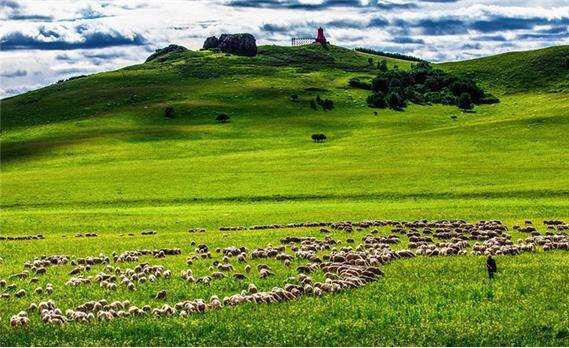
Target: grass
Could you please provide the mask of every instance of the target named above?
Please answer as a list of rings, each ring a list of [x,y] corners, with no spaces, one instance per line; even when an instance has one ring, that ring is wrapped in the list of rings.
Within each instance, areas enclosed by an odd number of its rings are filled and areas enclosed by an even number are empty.
[[[16,242],[0,241],[0,279],[20,271],[24,261],[42,254],[95,255],[138,248],[182,247],[185,255],[159,260],[178,275],[193,238],[211,246],[246,245],[251,248],[276,242],[286,234],[320,235],[314,230],[218,233],[219,226],[326,220],[452,218],[501,219],[511,225],[526,219],[569,219],[569,158],[565,137],[569,129],[569,107],[563,70],[526,62],[549,61],[567,52],[567,46],[442,65],[442,69],[475,76],[502,100],[499,104],[478,106],[473,113],[462,113],[456,107],[411,105],[403,112],[380,110],[377,116],[365,104],[366,92],[346,87],[351,76],[372,77],[376,72],[366,59],[377,57],[335,47],[325,52],[317,46],[287,48],[265,45],[254,59],[204,52],[186,52],[155,62],[69,81],[2,101],[0,229],[1,235],[45,234],[44,241]],[[569,263],[566,253],[552,252],[499,258],[500,275],[492,285],[485,278],[482,259],[476,257],[420,258],[398,261],[385,267],[386,277],[366,287],[340,294],[266,306],[245,306],[183,319],[124,320],[91,326],[72,325],[56,328],[35,321],[27,331],[9,329],[7,318],[40,298],[33,294],[21,300],[0,300],[0,345],[485,345],[568,345],[567,277],[563,271]],[[134,293],[106,293],[97,287],[77,291],[63,286],[69,268],[52,268],[42,280],[57,286],[53,298],[64,308],[101,296],[147,303],[163,283],[149,285]],[[176,279],[172,286],[174,299],[241,291],[243,284],[223,280],[209,287],[188,287]],[[312,110],[308,102],[317,95],[334,100],[335,110]],[[283,284],[289,270],[280,267],[274,279],[253,281],[265,288]],[[328,139],[320,145],[309,140],[312,133],[325,133]],[[187,229],[194,226],[208,227],[207,234],[189,235]],[[72,238],[78,232],[97,232],[98,239]],[[230,123],[218,124],[214,119],[221,111],[230,115]],[[137,233],[146,227],[158,230],[157,236],[141,236]],[[175,106],[175,119],[164,118],[164,107]],[[409,63],[388,59],[390,67],[407,68]],[[206,263],[193,270],[206,273]],[[300,102],[291,101],[292,94],[299,95]],[[503,71],[499,66],[511,66],[513,70]],[[36,286],[21,282],[30,291]]]

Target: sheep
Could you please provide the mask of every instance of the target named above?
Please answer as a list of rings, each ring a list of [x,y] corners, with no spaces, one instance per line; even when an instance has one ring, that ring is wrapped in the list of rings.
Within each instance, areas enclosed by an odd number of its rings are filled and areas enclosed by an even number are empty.
[[[217,295],[212,295],[210,298],[210,302],[208,306],[211,309],[218,309],[222,307],[222,304]]]
[[[155,299],[165,299],[167,295],[167,291],[166,290],[162,290],[160,291],[155,295]]]
[[[251,269],[251,266],[250,265],[246,265],[244,269],[244,270],[246,273],[250,273]]]
[[[243,280],[247,278],[244,274],[240,273],[236,273],[233,275],[235,279],[239,280]]]
[[[19,290],[13,295],[18,298],[21,298],[27,295],[26,290],[22,289]]]
[[[269,269],[263,268],[262,268],[259,273],[260,273],[260,277],[262,278],[266,278],[273,274]]]
[[[247,290],[249,294],[253,294],[258,292],[256,285],[252,283],[251,282],[248,286],[248,290]]]

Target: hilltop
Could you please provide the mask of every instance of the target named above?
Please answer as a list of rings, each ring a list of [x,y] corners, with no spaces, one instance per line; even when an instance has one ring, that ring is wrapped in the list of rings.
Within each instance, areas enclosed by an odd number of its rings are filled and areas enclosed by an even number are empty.
[[[486,86],[499,93],[515,93],[535,90],[536,91],[556,92],[569,93],[569,46],[565,45],[523,52],[511,52],[488,57],[442,64],[439,66],[447,71],[460,73],[478,79]]]
[[[325,49],[319,45],[306,45],[295,47],[273,46],[260,46],[257,57],[241,57],[206,51],[175,51],[155,57],[152,61],[118,70],[68,80],[34,91],[2,100],[2,129],[49,123],[91,116],[135,105],[147,105],[164,101],[187,100],[186,96],[179,97],[181,90],[198,88],[201,83],[206,89],[212,80],[224,80],[224,86],[247,79],[291,77],[300,78],[326,71],[329,77],[354,76],[358,74],[369,77],[377,73],[375,66],[369,64],[368,59],[387,61],[390,67],[408,68],[414,62],[369,54],[334,46]],[[563,92],[567,90],[569,75],[566,58],[569,54],[569,46],[559,46],[534,51],[509,53],[467,61],[438,64],[437,66],[447,71],[471,77],[495,93],[511,93],[529,91]],[[298,86],[288,85],[286,93],[300,93],[305,86],[301,80]],[[257,98],[265,98],[258,94]]]
[[[61,82],[41,89],[3,100],[2,105],[3,129],[75,119],[135,105],[145,105],[167,101],[187,100],[187,96],[180,97],[180,93],[188,89],[210,88],[212,81],[223,81],[223,89],[233,84],[236,88],[245,79],[251,81],[264,78],[277,80],[281,78],[293,77],[300,79],[297,84],[287,84],[285,93],[300,93],[306,84],[301,78],[314,76],[321,71],[329,71],[331,79],[349,73],[373,74],[376,70],[368,62],[368,57],[378,57],[335,46],[325,49],[318,44],[294,47],[272,46],[261,46],[256,57],[243,57],[205,51],[175,51],[155,57],[152,61],[111,72],[101,73]],[[408,67],[411,62],[385,58],[391,66],[396,64],[403,68]],[[254,97],[261,99],[269,99],[275,96],[258,93]]]

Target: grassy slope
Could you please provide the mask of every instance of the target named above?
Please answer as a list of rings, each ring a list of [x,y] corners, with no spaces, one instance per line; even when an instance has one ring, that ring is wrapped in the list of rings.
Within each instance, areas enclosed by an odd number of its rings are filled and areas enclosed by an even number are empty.
[[[501,104],[476,107],[476,114],[463,114],[448,106],[410,106],[404,113],[381,109],[377,117],[364,103],[366,92],[346,88],[349,77],[374,75],[365,55],[341,49],[263,47],[256,59],[192,52],[175,56],[164,62],[149,63],[68,82],[2,101],[1,234],[45,233],[49,238],[43,242],[0,244],[0,254],[7,264],[0,267],[0,277],[20,269],[22,261],[42,252],[87,255],[139,247],[185,246],[191,237],[220,245],[242,242],[252,246],[275,241],[286,232],[236,235],[220,240],[215,230],[219,225],[321,220],[380,218],[500,218],[512,223],[524,218],[569,218],[569,157],[564,136],[569,130],[569,104],[560,69],[554,74],[516,62],[538,54],[546,62],[556,51],[567,52],[568,47],[498,56],[470,62],[445,64],[441,67],[466,74],[499,66],[516,66],[518,70],[504,74],[502,68],[479,76],[501,98]],[[224,311],[191,321],[148,321],[142,326],[136,323],[99,325],[84,332],[83,326],[55,330],[55,339],[44,340],[46,327],[33,328],[27,336],[7,329],[5,318],[23,306],[16,300],[0,311],[3,344],[78,344],[79,331],[90,343],[115,344],[263,343],[274,334],[271,344],[508,344],[567,345],[565,303],[556,297],[565,291],[559,270],[567,266],[567,256],[530,255],[505,259],[512,273],[500,280],[504,285],[516,280],[518,287],[495,285],[500,300],[453,305],[489,292],[480,275],[469,274],[481,263],[477,258],[417,259],[393,265],[384,282],[324,301],[306,299],[310,315],[294,303],[253,310]],[[407,282],[405,266],[427,270],[424,278],[409,282],[421,297],[401,296]],[[336,101],[333,112],[313,111],[307,102],[318,94]],[[160,231],[154,239],[126,239],[117,235],[150,227]],[[78,231],[99,233],[102,237],[89,241],[61,237]],[[190,237],[184,232],[190,226],[205,226],[212,232],[206,236]],[[228,112],[232,122],[220,126],[213,121],[218,112]],[[324,132],[330,141],[314,145],[309,138],[314,132]],[[285,313],[295,318],[289,326],[268,319]],[[162,111],[167,104],[176,107],[176,120],[165,119]],[[62,304],[73,304],[92,295],[86,292]],[[451,297],[435,296],[441,283]],[[362,323],[370,320],[375,330],[371,336]],[[299,329],[312,325],[315,337]],[[221,321],[227,324],[222,332],[212,326]],[[301,103],[290,102],[292,93],[301,96]],[[154,289],[137,294],[144,301]],[[545,264],[539,273],[527,266]],[[222,283],[218,289],[233,289],[234,285]],[[517,72],[526,70],[530,77],[533,83]],[[388,60],[405,69],[406,62]],[[500,331],[492,325],[495,321],[503,323]],[[181,263],[172,259],[176,271]],[[552,309],[551,302],[563,305]],[[236,322],[247,323],[243,330]]]
[[[442,64],[441,66],[446,70],[472,76],[480,80],[486,86],[495,90],[508,93],[533,91],[537,90],[561,93],[569,93],[569,75],[568,56],[569,46],[556,46],[537,50],[521,52],[511,52],[483,58]]]

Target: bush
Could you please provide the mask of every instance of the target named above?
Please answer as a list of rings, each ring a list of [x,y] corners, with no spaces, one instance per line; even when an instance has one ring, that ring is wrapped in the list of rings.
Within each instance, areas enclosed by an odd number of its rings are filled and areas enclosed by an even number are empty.
[[[404,108],[406,106],[406,102],[405,101],[398,92],[393,91],[388,94],[387,95],[385,99],[389,107],[396,110],[400,110]]]
[[[310,107],[315,110],[317,110],[317,104],[315,100],[313,99],[314,100],[310,100]]]
[[[373,65],[373,58],[369,57],[368,59],[368,63],[369,65]]]
[[[165,117],[173,119],[175,116],[175,111],[173,106],[167,106],[164,111],[164,115]]]
[[[471,110],[473,107],[473,105],[471,97],[469,93],[464,92],[458,97],[457,101],[457,105],[460,109],[467,110]]]
[[[384,94],[388,91],[390,82],[388,78],[378,76],[372,80],[371,88],[373,92],[380,92]]]
[[[319,96],[321,95],[317,95],[316,100],[315,99],[316,104],[321,106],[324,110],[331,110],[334,108],[334,104],[332,100],[328,99],[323,99]]]
[[[321,104],[322,108],[325,110],[332,110],[334,108],[334,104],[332,100],[328,99],[324,99]]]
[[[465,110],[472,109],[473,104],[486,104],[500,102],[497,98],[484,92],[473,79],[465,77],[453,75],[434,68],[427,61],[420,61],[408,70],[400,70],[395,67],[390,70],[380,71],[376,77],[371,81],[371,88],[372,94],[366,100],[369,106],[379,108],[388,107],[399,110],[405,108],[408,102],[420,104],[427,103],[431,104],[456,105]],[[358,78],[352,78],[349,85],[356,88],[362,84]],[[460,104],[458,98],[461,97]]]
[[[224,123],[228,122],[230,118],[227,114],[223,113],[221,113],[216,117],[216,121],[219,123]]]
[[[349,80],[349,86],[353,88],[357,88],[362,89],[369,90],[371,89],[371,85],[370,83],[361,81],[359,78],[355,77]]]
[[[381,92],[376,92],[367,97],[367,103],[370,107],[379,108],[386,108],[387,104],[385,100],[385,95]]]
[[[327,139],[326,135],[322,134],[323,133],[319,133],[317,134],[312,134],[311,139],[315,142],[323,142]]]
[[[386,72],[388,69],[387,65],[387,61],[386,60],[382,60],[377,62],[377,69],[382,72]]]

